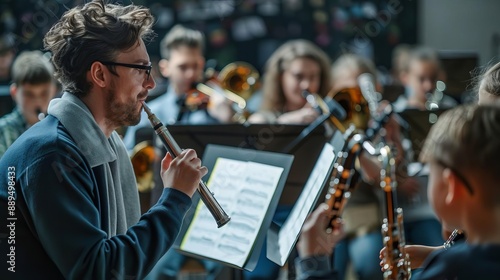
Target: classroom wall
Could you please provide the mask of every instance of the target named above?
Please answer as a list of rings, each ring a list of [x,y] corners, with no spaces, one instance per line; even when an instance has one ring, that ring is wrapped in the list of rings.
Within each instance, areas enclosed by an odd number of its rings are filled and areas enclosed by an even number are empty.
[[[418,6],[418,42],[441,50],[472,51],[478,51],[481,66],[492,60],[500,62],[500,1],[494,0],[420,0]]]

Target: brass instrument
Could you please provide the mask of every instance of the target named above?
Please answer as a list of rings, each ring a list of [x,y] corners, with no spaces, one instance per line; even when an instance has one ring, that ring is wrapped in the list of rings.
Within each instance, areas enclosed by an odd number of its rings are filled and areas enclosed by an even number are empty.
[[[182,151],[182,150],[175,141],[167,129],[155,115],[151,111],[144,101],[142,101],[143,108],[147,114],[153,128],[167,150],[171,153],[173,157],[177,157]],[[219,228],[226,224],[230,221],[230,217],[226,214],[218,202],[203,181],[200,180],[199,185],[197,189],[200,195],[201,199],[205,204],[212,215],[216,221]]]
[[[339,91],[330,91],[327,96],[337,101],[345,110],[347,114],[346,118],[343,122],[343,126],[347,127],[351,124],[355,125],[357,129],[364,131],[368,128],[368,123],[372,115],[375,116],[380,98],[380,94],[375,91],[374,76],[368,73],[364,73],[358,76],[358,83],[359,87],[343,89]]]
[[[131,160],[133,168],[137,183],[137,187],[139,192],[148,192],[152,190],[155,186],[154,182],[153,165],[155,161],[156,155],[155,149],[151,142],[152,141],[142,141],[134,147],[133,152],[132,150]]]
[[[214,81],[212,78],[214,76],[214,72],[213,68],[208,70],[205,75],[209,80],[208,84],[201,83],[196,86],[197,90],[206,95],[211,96],[217,92],[214,88],[210,87],[209,82],[214,82],[222,88],[224,97],[233,102],[234,106],[235,114],[233,117],[233,122],[244,123],[250,114],[246,110],[246,102],[258,89],[260,85],[259,81],[260,75],[258,71],[251,65],[245,62],[239,61],[226,65],[219,73]]]
[[[343,89],[337,92],[330,92],[327,96],[337,101],[345,110],[347,114],[345,119],[342,123],[344,127],[348,127],[350,124],[354,124],[357,129],[364,130],[368,128],[368,122],[370,119],[370,112],[368,104],[361,91],[360,88],[346,88],[348,89]]]
[[[342,122],[333,115],[331,113],[326,101],[330,101],[329,97],[323,99],[319,94],[310,92],[306,90],[304,90],[302,94],[302,95],[310,106],[313,108],[317,109],[322,114],[328,116],[331,123],[334,126],[343,133],[347,132],[346,131],[346,128]]]
[[[213,82],[220,85],[223,90],[222,94],[235,105],[233,107],[235,113],[233,117],[233,122],[244,123],[250,114],[246,111],[247,104],[246,102],[259,87],[259,72],[251,65],[245,62],[233,62],[224,67],[214,80],[215,72],[214,68],[209,68],[205,74],[206,77]],[[139,143],[134,148],[131,158],[132,163],[137,180],[138,188],[140,192],[148,192],[154,188],[153,172],[154,156],[154,146],[148,141],[149,145]],[[217,93],[217,90],[211,87],[209,83],[196,83],[195,90],[209,97]]]
[[[395,194],[396,185],[395,174],[395,159],[389,146],[386,145],[380,149],[380,155],[382,166],[380,177],[380,186],[385,193],[386,217],[383,221],[382,230],[383,242],[386,249],[384,257],[384,267],[382,268],[384,272],[384,279],[389,280],[406,280],[411,278],[411,271],[409,255],[405,252],[405,239],[403,221],[403,210],[397,207],[397,200]]]
[[[258,88],[259,84],[259,72],[251,65],[245,62],[238,61],[229,64],[222,69],[219,74],[218,78],[223,88],[228,90],[236,94],[241,97],[247,101]]]

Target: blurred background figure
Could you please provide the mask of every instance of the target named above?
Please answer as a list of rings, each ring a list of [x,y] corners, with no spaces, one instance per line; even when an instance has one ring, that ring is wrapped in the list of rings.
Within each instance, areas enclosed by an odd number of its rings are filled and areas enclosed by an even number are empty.
[[[443,244],[442,229],[427,199],[427,190],[428,172],[425,165],[418,161],[418,152],[421,148],[415,139],[416,132],[412,135],[410,130],[428,130],[435,123],[428,119],[423,119],[417,116],[407,119],[412,122],[419,121],[422,127],[411,127],[407,130],[400,128],[404,136],[402,143],[404,151],[404,162],[398,173],[398,205],[404,209],[405,221],[404,225],[407,244],[417,244],[429,246],[435,246]],[[436,114],[457,105],[456,101],[442,92],[437,86],[445,79],[438,56],[434,50],[427,47],[419,46],[410,50],[407,62],[400,74],[400,79],[405,87],[405,94],[400,96],[393,104],[394,110],[403,113],[407,110],[415,110],[423,112],[423,117],[427,116],[425,112],[432,110],[440,109]]]
[[[401,76],[405,71],[407,67],[409,58],[412,48],[409,44],[398,44],[394,49],[392,53],[392,67],[391,71],[392,83],[390,84],[397,85],[402,85]]]
[[[344,210],[343,217],[346,235],[345,238],[338,242],[335,248],[335,256],[333,265],[336,268],[338,279],[346,279],[348,265],[351,264],[355,274],[357,275],[358,279],[382,279],[382,274],[378,265],[374,264],[378,257],[378,253],[382,247],[382,236],[380,230],[382,219],[382,213],[380,188],[377,181],[369,182],[363,181],[359,181],[356,186],[352,186],[353,190]],[[369,73],[377,80],[377,72],[374,63],[370,60],[357,54],[343,54],[332,64],[332,79],[333,85],[331,94],[334,94],[341,90],[352,88],[358,88],[358,77],[364,73]],[[367,153],[363,152],[360,157],[365,157]],[[380,89],[380,85],[376,82],[376,87]],[[367,115],[367,120],[371,117]]]
[[[266,64],[263,85],[263,98],[260,110],[247,120],[251,123],[272,123],[303,124],[310,123],[319,116],[319,112],[308,104],[303,94],[304,90],[311,93],[315,93],[324,98],[330,89],[330,61],[328,56],[319,48],[312,43],[306,40],[291,40],[282,45],[271,55]]]
[[[330,61],[328,56],[321,49],[311,42],[306,40],[290,40],[275,50],[266,63],[263,85],[261,109],[249,117],[248,122],[255,123],[307,124],[319,117],[319,111],[308,103],[304,97],[303,92],[317,93],[320,97],[325,97],[331,87]],[[257,266],[252,272],[243,271],[244,279],[277,279],[280,267],[266,258],[266,245],[265,242]],[[281,225],[286,219],[295,202],[283,195],[272,221]]]
[[[40,51],[25,51],[20,54],[13,63],[12,70],[12,83],[10,87],[10,93],[12,98],[15,102],[16,106],[12,112],[4,116],[0,120],[0,131],[2,131],[0,138],[0,159],[8,147],[26,130],[45,116],[49,102],[56,94],[56,86],[53,75],[53,67],[47,58]]]
[[[399,71],[399,79],[405,88],[405,94],[400,96],[393,105],[396,111],[401,111],[405,109],[412,108],[423,110],[442,108],[450,108],[456,106],[457,102],[452,98],[443,94],[442,89],[436,87],[438,82],[445,80],[445,74],[441,67],[440,61],[437,52],[429,47],[419,46],[412,49],[406,54],[407,50],[401,50],[399,60],[401,64],[398,68],[402,65],[402,71]]]
[[[205,59],[203,55],[204,45],[204,35],[199,31],[191,29],[176,24],[160,42],[160,50],[162,58],[159,62],[159,70],[162,75],[168,79],[167,91],[147,104],[156,115],[156,116],[166,124],[180,123],[183,124],[205,124],[227,122],[232,115],[232,111],[229,105],[224,98],[218,98],[210,99],[210,104],[201,104],[195,108],[187,104],[189,96],[201,94],[195,88],[196,83],[203,81],[203,72],[205,64]],[[136,139],[138,130],[146,127],[151,132],[150,124],[146,114],[142,112],[140,124],[128,128],[123,141],[130,152],[137,143]]]

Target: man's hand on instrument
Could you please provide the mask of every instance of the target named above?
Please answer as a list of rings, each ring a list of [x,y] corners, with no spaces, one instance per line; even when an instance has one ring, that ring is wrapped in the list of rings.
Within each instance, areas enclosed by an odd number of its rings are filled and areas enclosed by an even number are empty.
[[[194,150],[190,149],[187,149],[182,151],[178,157],[174,158],[168,152],[164,158],[163,158],[161,167],[161,175],[164,187],[171,187],[183,192],[189,196],[192,197],[197,188],[202,177],[209,172],[207,168],[201,165],[201,161]]]

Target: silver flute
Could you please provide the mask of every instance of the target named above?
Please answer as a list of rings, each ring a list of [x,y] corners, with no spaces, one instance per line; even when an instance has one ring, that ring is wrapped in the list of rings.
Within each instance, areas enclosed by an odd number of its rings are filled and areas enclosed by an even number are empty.
[[[152,126],[162,142],[166,149],[171,153],[174,158],[178,156],[182,151],[182,150],[167,129],[162,123],[152,112],[145,102],[141,101],[145,112],[147,113],[149,119]],[[219,228],[223,226],[229,222],[230,218],[225,212],[203,181],[200,180],[199,185],[197,189],[200,195],[201,199],[207,207],[210,212],[216,221]]]

